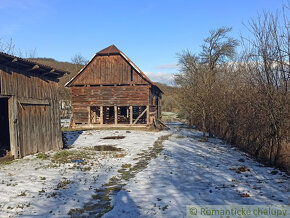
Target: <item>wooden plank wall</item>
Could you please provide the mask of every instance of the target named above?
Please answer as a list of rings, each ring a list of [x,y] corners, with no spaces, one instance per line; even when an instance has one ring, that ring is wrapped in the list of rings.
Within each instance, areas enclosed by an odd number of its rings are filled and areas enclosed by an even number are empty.
[[[28,74],[26,75],[20,74],[13,72],[8,73],[2,70],[0,70],[1,84],[1,94],[4,95],[11,95],[19,97],[31,98],[36,99],[56,99],[58,98],[57,91],[57,83],[52,81],[44,80],[35,76],[32,75],[34,74]]]
[[[76,79],[71,85],[93,85],[104,84],[102,85],[111,84],[147,84],[147,80],[146,82],[131,66],[121,55],[112,55],[108,56],[97,56],[87,67]],[[131,81],[131,70],[133,70],[133,81]]]
[[[153,118],[157,119],[161,119],[161,100],[162,96],[161,94],[156,88],[152,87],[150,89],[149,99],[150,105],[150,119]]]
[[[149,86],[112,86],[108,87],[105,86],[101,87],[71,87],[72,93],[72,108],[73,112],[74,122],[79,123],[87,123],[88,121],[89,112],[88,107],[91,106],[126,106],[132,105],[137,106],[145,106],[149,104]]]
[[[15,140],[20,148],[20,157],[21,157],[38,152],[45,152],[49,150],[56,150],[62,147],[62,139],[60,125],[58,94],[58,84],[53,81],[45,80],[36,76],[32,73],[28,74],[22,74],[14,72],[7,72],[0,69],[0,95],[13,96],[14,101],[11,101],[11,108],[18,108],[12,111],[18,115],[13,114],[9,117],[18,117],[17,128],[13,134],[18,134],[18,138]]]

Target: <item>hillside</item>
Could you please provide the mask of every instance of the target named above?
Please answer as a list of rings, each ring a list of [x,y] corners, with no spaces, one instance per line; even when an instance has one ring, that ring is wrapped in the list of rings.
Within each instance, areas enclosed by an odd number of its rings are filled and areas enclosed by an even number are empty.
[[[37,63],[46,65],[51,67],[70,72],[70,74],[66,75],[64,75],[61,79],[60,77],[59,85],[60,89],[59,87],[60,95],[61,99],[68,100],[70,99],[70,94],[69,89],[64,87],[67,82],[82,68],[82,65],[75,64],[68,62],[61,62],[51,58],[30,58],[28,59]]]
[[[65,76],[61,78],[59,84],[62,86],[64,86],[66,82],[70,80],[82,67],[81,65],[75,64],[68,62],[61,62],[51,58],[29,58],[29,60],[36,62],[40,64],[43,64],[51,67],[70,72],[70,74]]]
[[[169,86],[165,84],[157,83],[155,83],[164,93],[162,97],[162,111],[171,112],[178,112],[178,103],[176,99],[177,99],[177,94],[178,88],[174,86]]]

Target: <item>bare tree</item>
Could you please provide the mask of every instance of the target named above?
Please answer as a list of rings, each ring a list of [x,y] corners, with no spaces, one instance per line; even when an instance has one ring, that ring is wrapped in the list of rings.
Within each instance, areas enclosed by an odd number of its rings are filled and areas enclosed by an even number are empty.
[[[34,49],[30,49],[26,54],[26,57],[29,58],[36,58],[37,56],[37,50],[35,47]]]
[[[84,56],[83,56],[79,53],[75,54],[71,59],[71,61],[74,65],[75,63],[75,72],[77,72],[88,62]]]
[[[289,21],[285,15],[283,24],[279,23],[278,16],[266,12],[261,16],[257,18],[259,19],[251,20],[249,24],[249,29],[253,35],[252,39],[248,40],[252,48],[248,55],[249,55],[249,63],[252,67],[251,76],[256,79],[257,88],[263,94],[266,101],[263,108],[269,115],[269,125],[270,133],[269,131],[270,149],[270,160],[276,165],[281,154],[282,144],[282,136],[283,122],[287,115],[287,109],[289,106],[289,99],[290,59],[290,40]]]
[[[273,165],[283,167],[289,171],[290,167],[289,139],[290,125],[290,97],[289,93],[290,77],[290,24],[287,12],[289,8],[284,7],[284,14],[281,19],[271,13],[265,13],[256,19],[252,19],[247,26],[252,35],[248,38],[243,38],[244,44],[248,47],[239,56],[235,58],[235,48],[239,43],[227,35],[231,28],[221,28],[210,32],[210,36],[206,38],[202,47],[202,52],[197,55],[187,51],[179,55],[180,74],[175,76],[175,81],[178,86],[178,102],[183,115],[184,113],[190,124],[196,125],[203,133],[202,141],[206,141],[205,133],[209,132],[234,144],[259,159],[268,161]]]
[[[81,65],[85,65],[87,62],[86,58],[83,57],[85,56],[83,56],[79,53],[75,54],[71,59],[71,62],[75,64]]]
[[[184,112],[191,125],[193,125],[194,117],[198,116],[200,112],[199,108],[200,108],[201,101],[199,93],[199,89],[200,83],[199,84],[200,72],[200,62],[199,57],[195,55],[190,53],[188,50],[179,55],[179,64],[181,67],[181,73],[175,75],[175,83],[180,87],[179,92],[178,99],[180,107]]]
[[[211,103],[211,99],[213,95],[213,87],[216,80],[216,75],[218,72],[220,65],[229,59],[234,57],[235,53],[235,49],[238,45],[238,41],[228,36],[228,33],[233,29],[229,28],[223,27],[216,30],[210,31],[210,36],[204,40],[204,44],[202,46],[202,51],[200,54],[201,63],[203,64],[204,68],[203,70],[202,81],[204,87],[203,90],[202,113],[202,119],[203,141],[207,141],[205,134],[206,130],[211,134],[210,128],[208,128],[208,120],[211,120],[210,114],[213,110]]]
[[[200,55],[201,57],[202,62],[205,63],[213,74],[215,73],[215,70],[218,65],[218,64],[223,63],[228,59],[234,57],[235,53],[235,49],[238,45],[238,41],[227,35],[231,32],[232,28],[229,28],[223,27],[216,30],[214,30],[210,31],[210,36],[204,40],[204,44],[202,46],[202,51]]]
[[[15,55],[15,45],[12,38],[7,42],[4,42],[1,38],[0,41],[0,51],[4,52],[8,54]]]

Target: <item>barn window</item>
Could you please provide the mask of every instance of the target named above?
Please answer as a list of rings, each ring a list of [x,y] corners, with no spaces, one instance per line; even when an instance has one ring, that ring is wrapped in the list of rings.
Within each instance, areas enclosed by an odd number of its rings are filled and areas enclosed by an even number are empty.
[[[131,81],[133,81],[133,68],[131,68]]]

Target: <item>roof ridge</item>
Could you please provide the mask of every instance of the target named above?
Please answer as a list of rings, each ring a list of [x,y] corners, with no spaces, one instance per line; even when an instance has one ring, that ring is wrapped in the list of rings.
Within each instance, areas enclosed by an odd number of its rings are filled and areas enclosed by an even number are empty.
[[[140,69],[137,66],[134,62],[130,60],[130,58],[126,55],[113,44],[109,46],[96,53],[91,59],[88,63],[86,63],[84,67],[69,81],[67,82],[65,86],[69,86],[86,68],[93,60],[96,56],[100,55],[100,56],[104,55],[117,54],[121,55],[140,75],[140,76],[150,84],[153,86],[155,86],[162,91],[154,82],[150,80],[148,76]]]
[[[106,54],[104,55],[113,54],[120,53],[121,51],[113,44],[109,46],[96,53],[97,54],[101,55],[104,54],[102,55]]]
[[[42,68],[44,68],[50,71],[56,71],[63,75],[66,74],[71,74],[68,71],[62,70],[54,67],[39,63],[35,61],[32,61],[27,58],[24,58],[13,55],[0,51],[0,56],[7,57],[5,58],[15,59],[17,61],[22,61],[24,63],[29,64],[36,65]]]

